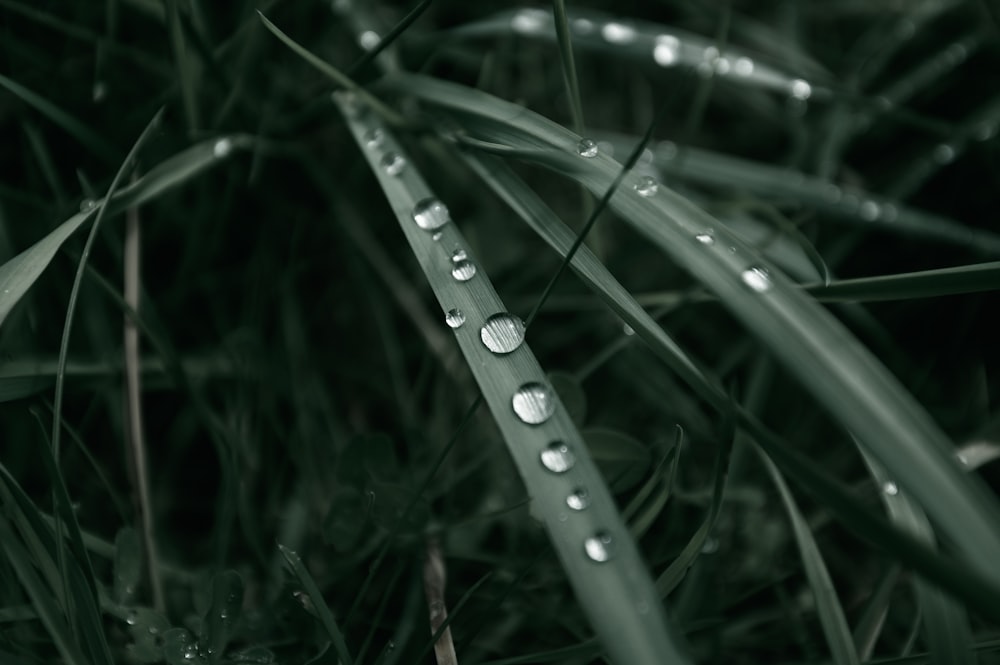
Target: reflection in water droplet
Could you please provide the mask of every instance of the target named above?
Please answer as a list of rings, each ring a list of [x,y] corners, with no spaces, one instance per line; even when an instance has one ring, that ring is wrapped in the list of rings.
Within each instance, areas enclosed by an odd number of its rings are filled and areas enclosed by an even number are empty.
[[[457,248],[452,252],[451,259],[453,263],[458,263],[467,260],[468,258],[467,252],[463,249]]]
[[[402,156],[394,152],[387,152],[382,158],[380,162],[381,166],[386,173],[391,176],[397,176],[403,171],[406,166],[406,161]]]
[[[381,40],[380,36],[375,31],[368,30],[361,33],[358,38],[358,42],[362,49],[366,51],[370,51],[378,46]]]
[[[875,221],[880,217],[881,211],[881,207],[875,202],[870,200],[866,200],[859,206],[859,216],[866,221]]]
[[[380,129],[376,128],[366,133],[363,139],[366,147],[373,150],[379,148],[384,141],[384,134]]]
[[[564,473],[573,467],[575,460],[575,456],[566,444],[560,441],[556,441],[549,444],[540,454],[540,459],[543,466],[551,472],[559,474]],[[576,510],[581,510],[587,506],[585,505],[579,508],[575,507],[570,501],[576,494],[572,494],[567,499],[567,504]],[[589,504],[589,498],[584,490],[582,500]]]
[[[475,264],[465,259],[454,264],[451,273],[454,279],[461,282],[467,282],[475,276],[477,270]]]
[[[590,504],[590,496],[587,490],[581,487],[575,489],[567,496],[566,501],[567,505],[572,509],[577,511],[581,511],[587,508]]]
[[[792,97],[799,100],[806,100],[812,95],[812,88],[809,83],[801,79],[795,79],[790,83],[789,91]]]
[[[891,496],[895,496],[899,493],[898,487],[895,483],[891,481],[887,481],[883,486],[882,491],[887,495]]]
[[[429,198],[417,203],[414,208],[413,217],[419,227],[426,230],[434,230],[446,224],[450,221],[450,215],[446,206],[437,199]]]
[[[591,139],[587,138],[582,138],[577,145],[577,151],[580,156],[587,158],[592,158],[598,155],[599,149],[597,143]]]
[[[443,236],[443,234],[441,231],[437,231],[432,234],[432,240],[436,242],[440,241]]]
[[[461,327],[464,323],[466,319],[464,314],[460,309],[452,308],[446,314],[445,321],[448,326],[454,329]]]
[[[630,43],[636,39],[636,30],[630,26],[615,22],[609,22],[602,27],[601,32],[602,37],[607,41],[611,43],[622,44]]]
[[[769,290],[772,286],[772,282],[768,271],[764,268],[755,266],[747,269],[741,275],[742,281],[753,290],[757,292],[764,292]]]
[[[635,190],[639,195],[647,198],[652,197],[658,192],[658,183],[652,176],[643,176],[634,186]]]
[[[933,159],[940,164],[947,164],[954,160],[956,153],[954,147],[948,144],[941,144],[936,146],[933,152]]]
[[[711,230],[707,231],[709,232],[697,234],[694,238],[703,245],[714,246],[715,240]]]
[[[680,45],[679,39],[671,35],[661,35],[656,38],[656,42],[653,51],[653,59],[660,67],[672,67],[677,63]]]
[[[541,424],[548,420],[555,412],[555,397],[551,389],[544,384],[537,382],[530,382],[521,386],[513,395],[512,404],[515,414],[524,422],[528,424]]]
[[[750,76],[754,70],[754,63],[750,58],[744,57],[738,57],[734,64],[733,70],[736,75],[743,76]]]
[[[228,138],[224,138],[215,142],[213,146],[213,155],[217,158],[221,158],[226,156],[231,152],[232,146],[232,141]]]
[[[481,339],[484,345],[492,352],[498,354],[510,353],[517,349],[524,341],[525,327],[522,319],[507,313],[500,313],[489,317],[481,329]]]
[[[593,561],[600,563],[609,561],[613,556],[613,548],[614,542],[611,536],[607,532],[601,531],[593,536],[585,539],[584,546],[587,557]]]

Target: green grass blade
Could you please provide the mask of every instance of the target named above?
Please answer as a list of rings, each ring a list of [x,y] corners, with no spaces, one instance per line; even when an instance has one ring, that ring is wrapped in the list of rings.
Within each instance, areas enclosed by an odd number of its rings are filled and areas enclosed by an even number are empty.
[[[823,302],[842,301],[870,302],[888,300],[902,300],[1000,290],[1000,262],[991,262],[916,272],[835,281],[826,286],[807,286],[807,291]]]
[[[778,490],[790,520],[808,581],[814,595],[818,614],[834,662],[840,665],[858,665],[859,660],[851,632],[825,563],[808,524],[799,509],[791,493],[780,472],[766,455],[761,452],[761,458],[767,471]]]
[[[315,581],[297,553],[279,543],[278,547],[284,559],[310,599],[319,617],[320,621],[330,638],[340,660],[343,665],[352,665],[353,661],[341,631],[332,613]]]
[[[678,644],[637,549],[579,433],[523,339],[523,324],[506,310],[461,233],[410,162],[400,146],[372,113],[363,113],[339,101],[350,128],[390,204],[411,247],[442,308],[442,318],[449,324],[500,430],[567,575],[581,605],[611,657],[618,662],[642,664],[688,663]],[[395,152],[403,161],[402,170],[388,169],[382,162],[384,153]],[[502,316],[502,333],[494,337],[489,321],[495,315]],[[373,147],[364,139],[377,129],[382,132],[382,140]],[[487,343],[508,353],[492,353]],[[424,216],[428,207],[435,213],[430,219]]]
[[[792,375],[904,485],[910,488],[935,522],[952,539],[965,560],[986,578],[1000,582],[1000,528],[996,519],[1000,506],[977,479],[966,476],[950,454],[954,445],[894,377],[835,318],[711,216],[662,185],[650,196],[639,195],[640,179],[631,174],[610,204],[623,220],[662,249],[665,254],[721,299],[722,304],[766,345]],[[524,108],[465,87],[416,76],[396,76],[388,84],[395,89],[456,113],[455,118],[475,138],[527,150],[549,145],[546,165],[602,194],[620,173],[621,166],[608,156],[581,157],[577,150],[580,137]]]

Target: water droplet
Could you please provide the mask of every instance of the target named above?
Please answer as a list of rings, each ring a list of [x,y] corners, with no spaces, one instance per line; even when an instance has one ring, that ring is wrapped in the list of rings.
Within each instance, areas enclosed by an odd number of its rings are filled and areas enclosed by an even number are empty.
[[[441,231],[437,231],[432,234],[432,240],[436,242],[440,241],[443,236],[443,234]]]
[[[406,160],[400,154],[393,152],[387,152],[381,159],[380,164],[384,171],[390,176],[397,176],[403,171],[406,166]]]
[[[510,353],[517,349],[524,341],[525,329],[522,319],[507,313],[499,313],[489,317],[481,329],[481,339],[484,345],[492,352],[498,354],[505,354]]]
[[[730,60],[725,57],[720,57],[715,60],[714,65],[715,73],[723,76],[729,73],[732,66]]]
[[[196,658],[197,654],[197,648],[193,645],[189,645],[184,647],[182,652],[184,660],[192,660]]]
[[[823,186],[823,198],[830,203],[839,203],[843,195],[841,188],[833,183],[828,183]]]
[[[614,541],[609,533],[601,531],[585,540],[584,545],[585,552],[588,558],[595,562],[601,563],[609,561],[613,556],[613,549]]]
[[[381,147],[384,141],[384,135],[381,129],[376,128],[369,131],[364,135],[363,140],[367,148],[373,150]]]
[[[108,91],[108,87],[106,83],[102,81],[96,81],[93,86],[92,91],[92,101],[96,103],[101,102],[106,96]]]
[[[754,63],[752,59],[745,57],[739,57],[735,62],[733,68],[734,73],[740,76],[750,76],[754,70]]]
[[[452,263],[457,263],[468,260],[467,252],[463,249],[457,248],[452,252],[451,259]]]
[[[132,610],[127,613],[125,620],[128,625],[135,625],[138,621],[138,615],[136,611]]]
[[[673,67],[677,62],[680,43],[676,38],[671,36],[659,36],[653,50],[653,58],[655,63],[662,67]]]
[[[213,146],[213,155],[217,158],[222,158],[228,155],[231,151],[233,146],[231,139],[227,138],[217,140]]]
[[[618,44],[624,44],[632,42],[636,39],[637,32],[633,27],[615,22],[609,22],[602,27],[601,32],[602,37],[608,42]]]
[[[476,265],[470,261],[466,260],[454,263],[451,273],[454,279],[460,282],[466,282],[472,279],[475,275],[477,271]]]
[[[622,331],[625,336],[635,336],[635,331],[629,324],[625,323],[622,326]]]
[[[933,159],[940,164],[947,164],[954,160],[956,153],[954,147],[948,144],[939,144],[933,151]]]
[[[219,614],[220,619],[225,620],[227,619],[229,615],[227,610],[226,609],[222,609]]]
[[[591,139],[587,138],[582,138],[577,145],[577,151],[579,155],[585,158],[592,158],[598,155],[599,149],[597,143]]]
[[[581,511],[587,508],[590,504],[590,496],[587,490],[581,487],[575,489],[567,496],[566,501],[567,505],[572,509],[577,511]]]
[[[991,139],[996,134],[997,126],[989,123],[983,123],[976,128],[974,135],[975,140],[984,141]]]
[[[549,444],[540,454],[540,459],[543,466],[551,472],[559,474],[564,473],[573,467],[575,461],[575,457],[568,445],[561,441],[556,441]],[[574,496],[572,493],[567,499],[567,504],[575,510],[581,510],[587,506],[585,505],[577,509],[570,501]],[[581,490],[583,494],[582,500],[589,504],[589,498],[586,494],[586,492]]]
[[[86,212],[91,210],[96,207],[96,202],[92,199],[87,198],[81,201],[79,208],[80,212]]]
[[[635,184],[634,189],[639,195],[647,198],[655,196],[658,190],[658,183],[652,176],[644,176]]]
[[[882,489],[885,494],[891,496],[895,496],[899,493],[898,487],[895,482],[890,481],[886,481],[883,485]]]
[[[715,244],[715,240],[714,236],[711,230],[707,232],[695,235],[695,239],[701,244],[710,246]]]
[[[555,397],[551,389],[544,384],[537,382],[530,382],[521,386],[515,393],[512,399],[513,410],[520,419],[527,424],[541,424],[548,420],[555,412]]]
[[[884,222],[892,222],[896,220],[898,216],[898,210],[893,204],[887,204],[882,207],[882,212],[881,217]]]
[[[875,202],[870,200],[866,200],[859,206],[859,216],[866,221],[875,221],[881,216],[881,207]]]
[[[709,536],[704,542],[701,548],[701,553],[706,554],[711,554],[716,552],[719,548],[719,542],[717,538]]]
[[[447,311],[445,318],[446,323],[450,328],[456,329],[462,326],[466,320],[463,312],[460,309],[454,308]]]
[[[438,200],[433,198],[428,198],[422,200],[415,205],[413,212],[413,217],[418,226],[425,230],[435,230],[447,224],[450,220],[450,215],[446,206]]]
[[[809,83],[801,79],[795,79],[790,83],[789,90],[790,94],[794,99],[806,101],[812,94],[812,88]]]
[[[769,290],[772,286],[771,278],[768,272],[765,268],[755,266],[744,270],[741,276],[743,282],[754,291],[759,292],[764,292]]]
[[[945,50],[945,57],[949,60],[952,65],[957,65],[963,62],[968,57],[968,49],[964,44],[958,43],[954,43]]]
[[[368,30],[361,33],[358,38],[358,42],[362,49],[366,51],[370,51],[378,46],[381,41],[380,37],[375,31]]]
[[[593,32],[595,28],[594,24],[591,20],[584,18],[576,18],[572,23],[575,30],[581,34],[589,34]]]
[[[524,34],[530,34],[543,31],[549,16],[546,12],[538,9],[524,9],[516,14],[511,21],[511,28],[516,32]]]

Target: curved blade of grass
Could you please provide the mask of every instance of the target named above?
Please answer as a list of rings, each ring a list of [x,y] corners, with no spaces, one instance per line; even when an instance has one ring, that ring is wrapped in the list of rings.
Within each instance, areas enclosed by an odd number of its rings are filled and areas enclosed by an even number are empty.
[[[418,203],[431,199],[431,191],[414,167],[407,165],[402,172],[390,176],[379,162],[386,151],[405,156],[405,152],[371,113],[358,112],[336,96],[352,132],[383,189],[409,243],[445,314],[453,310],[461,313],[465,321],[452,330],[502,434],[583,609],[612,659],[625,664],[687,663],[654,589],[650,576],[604,482],[569,415],[545,380],[545,375],[525,342],[505,355],[494,355],[482,343],[480,330],[489,317],[506,310],[481,267],[469,281],[458,281],[452,277],[454,249],[465,251],[465,260],[477,265],[460,231],[453,222],[440,225],[438,238],[416,225],[413,214]],[[527,384],[539,387],[539,404],[547,415],[534,424],[518,418],[513,411],[513,396]],[[540,457],[550,444],[565,445],[575,459],[564,473],[553,473],[544,466]],[[600,561],[588,557],[587,550],[599,541],[615,548],[612,556]],[[584,510],[572,510],[566,500],[582,487],[591,501]],[[374,128],[383,131],[383,140],[375,149],[364,139]]]
[[[902,300],[1000,290],[1000,262],[989,262],[941,269],[835,281],[826,286],[805,286],[809,293],[824,302],[843,301],[871,302],[889,300]]]
[[[229,155],[234,148],[250,146],[251,138],[243,136],[229,136],[200,143],[160,163],[133,184],[117,191],[112,197],[108,206],[108,214],[114,214],[128,207],[146,202],[198,175],[209,167],[216,164]],[[0,327],[12,308],[19,301],[47,267],[63,243],[90,218],[104,201],[100,200],[92,209],[75,214],[35,244],[0,266]]]
[[[334,617],[314,580],[296,552],[278,543],[278,548],[311,601],[323,626],[330,638],[337,652],[338,657],[343,665],[352,665],[353,661],[351,657],[342,633]]]
[[[962,606],[936,588],[917,578],[914,583],[917,600],[922,611],[921,616],[932,663],[936,665],[972,665],[975,661],[971,648],[972,636],[967,614]],[[935,539],[933,530],[923,511],[909,497],[905,489],[898,487],[884,468],[868,455],[862,454],[872,476],[880,490],[879,494],[892,522],[902,530],[911,533],[930,547],[935,547]]]
[[[969,564],[988,579],[1000,582],[1000,507],[979,480],[965,475],[952,456],[953,444],[894,377],[835,318],[705,212],[662,185],[653,197],[638,195],[639,178],[632,173],[609,203],[622,219],[660,247],[677,264],[719,297],[722,303],[758,337],[783,364],[846,429],[853,432],[874,456],[913,493]],[[545,153],[544,164],[602,194],[619,174],[622,166],[607,156],[583,158],[576,152],[580,137],[526,109],[472,89],[420,76],[395,76],[386,84],[398,91],[413,95],[439,107],[450,109],[462,128],[475,138]]]
[[[825,563],[806,520],[802,515],[782,475],[767,455],[758,449],[761,459],[773,482],[777,488],[789,517],[808,581],[814,596],[821,625],[834,662],[840,665],[859,665],[859,660],[851,632]]]

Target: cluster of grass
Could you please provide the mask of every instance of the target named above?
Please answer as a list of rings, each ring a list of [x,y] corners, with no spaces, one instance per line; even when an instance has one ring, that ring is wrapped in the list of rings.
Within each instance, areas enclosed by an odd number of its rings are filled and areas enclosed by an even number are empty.
[[[1000,436],[995,315],[1000,273],[998,158],[1000,14],[990,2],[697,3],[685,0],[509,6],[441,0],[225,3],[134,0],[73,4],[0,0],[0,122],[5,140],[0,198],[0,661],[7,663],[613,663],[1000,663],[1000,507],[996,491]]]

